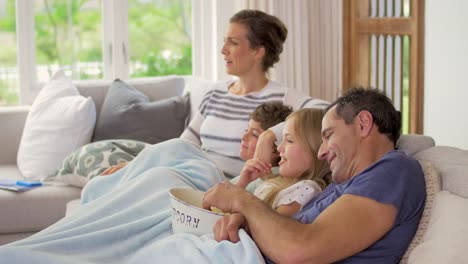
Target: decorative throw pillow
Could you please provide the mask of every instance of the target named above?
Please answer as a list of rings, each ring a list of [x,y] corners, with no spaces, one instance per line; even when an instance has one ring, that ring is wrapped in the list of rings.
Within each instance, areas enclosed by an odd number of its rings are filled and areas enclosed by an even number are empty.
[[[409,257],[408,263],[415,264],[461,263],[467,263],[468,255],[467,244],[468,246],[468,226],[466,222],[468,218],[468,199],[462,197],[446,191],[441,191],[436,195],[430,221],[426,232],[421,243],[413,249]]]
[[[118,79],[116,79],[112,84],[105,98],[94,132],[93,141],[108,139],[129,139],[138,140],[152,144],[158,143],[173,138],[179,137],[185,128],[186,118],[189,116],[190,106],[188,95],[184,96],[178,96],[151,102],[147,96],[133,87]]]
[[[437,168],[440,174],[442,186],[442,189],[449,191],[454,194],[458,195],[462,197],[468,198],[468,153],[466,150],[454,147],[446,146],[436,146],[417,153],[415,157],[419,160],[431,161]]]
[[[91,143],[81,147],[66,157],[59,169],[53,174],[48,177],[45,181],[53,180],[57,180],[73,186],[82,187],[92,178],[102,173],[103,171],[111,166],[116,165],[122,162],[126,162],[130,161],[147,146],[150,145],[140,141],[130,140],[105,140]]]
[[[426,198],[422,216],[419,223],[417,230],[415,234],[400,263],[407,263],[409,256],[414,248],[419,244],[420,244],[427,229],[430,219],[432,212],[433,205],[436,194],[441,191],[441,186],[439,174],[435,167],[432,163],[425,161],[419,161],[422,167],[425,178],[426,186]]]
[[[23,176],[28,179],[40,180],[51,174],[60,164],[65,156],[69,154],[79,147],[90,142],[96,119],[96,112],[94,103],[91,98],[86,98],[80,95],[77,89],[69,78],[67,78],[62,70],[60,70],[54,74],[49,83],[42,88],[32,105],[27,117],[20,144],[17,156],[17,161],[18,167]]]

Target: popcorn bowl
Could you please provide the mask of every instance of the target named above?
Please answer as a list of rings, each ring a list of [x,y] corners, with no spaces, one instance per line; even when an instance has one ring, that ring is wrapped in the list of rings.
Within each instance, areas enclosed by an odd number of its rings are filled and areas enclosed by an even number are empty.
[[[204,234],[213,233],[213,228],[217,220],[223,217],[223,214],[213,212],[202,208],[202,200],[204,193],[203,191],[186,188],[173,188],[168,191],[171,199],[172,213],[172,229],[174,233],[191,233],[199,236]]]

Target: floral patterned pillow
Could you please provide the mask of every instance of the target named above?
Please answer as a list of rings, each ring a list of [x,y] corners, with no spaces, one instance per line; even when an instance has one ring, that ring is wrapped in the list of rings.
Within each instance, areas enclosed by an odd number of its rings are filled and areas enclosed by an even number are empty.
[[[60,167],[55,173],[47,177],[45,181],[59,181],[73,186],[82,187],[90,180],[101,173],[110,166],[116,165],[122,162],[129,162],[149,144],[140,141],[132,140],[103,140],[90,143],[79,148],[65,158]]]

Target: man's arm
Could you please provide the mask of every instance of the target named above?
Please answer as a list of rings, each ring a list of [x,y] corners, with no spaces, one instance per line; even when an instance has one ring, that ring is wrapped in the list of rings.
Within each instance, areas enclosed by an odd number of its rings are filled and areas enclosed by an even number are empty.
[[[312,224],[302,224],[292,219],[280,216],[266,210],[255,213],[258,209],[248,205],[248,201],[241,205],[244,209],[240,210],[245,216],[252,236],[263,253],[268,256],[274,261],[283,262],[297,262],[330,263],[355,254],[368,247],[389,231],[393,224],[396,214],[396,209],[391,205],[382,204],[368,198],[351,195],[344,195],[320,214]],[[278,248],[283,249],[278,252]]]
[[[235,188],[231,188],[223,183],[212,188],[209,192],[216,192],[209,196],[205,196],[204,206],[211,204],[225,211],[237,212],[243,215],[249,227],[251,235],[262,252],[272,260],[280,263],[287,262],[330,263],[355,254],[370,246],[391,229],[396,215],[396,210],[394,206],[377,202],[368,198],[352,195],[344,195],[321,213],[312,224],[303,224],[293,219],[278,214],[254,196],[244,191],[240,192]]]

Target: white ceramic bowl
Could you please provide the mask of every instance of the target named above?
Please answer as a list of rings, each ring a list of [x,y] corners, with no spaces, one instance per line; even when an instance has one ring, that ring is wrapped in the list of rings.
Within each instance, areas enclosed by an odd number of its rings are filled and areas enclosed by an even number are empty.
[[[222,218],[223,214],[216,213],[202,208],[202,200],[204,192],[199,190],[184,188],[173,188],[169,190],[170,198],[171,196],[172,216],[172,229],[174,233],[191,233],[196,235],[200,235],[209,233],[213,233],[213,227],[218,219]]]

